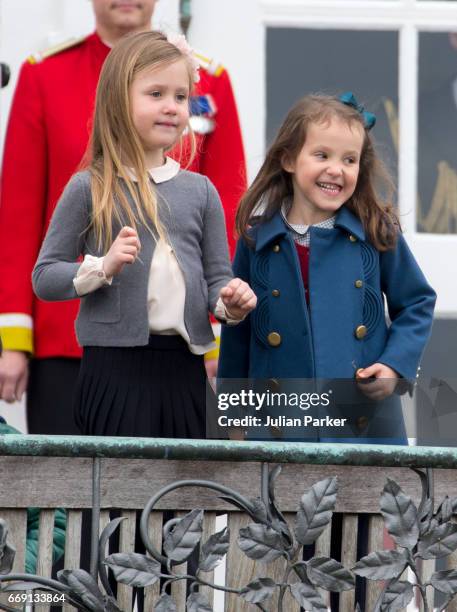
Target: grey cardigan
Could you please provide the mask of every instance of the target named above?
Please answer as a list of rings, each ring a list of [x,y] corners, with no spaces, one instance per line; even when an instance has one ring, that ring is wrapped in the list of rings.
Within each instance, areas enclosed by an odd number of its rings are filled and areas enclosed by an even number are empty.
[[[160,215],[184,276],[186,292],[184,320],[192,344],[205,345],[214,339],[208,316],[208,310],[214,311],[220,289],[228,283],[233,276],[229,258],[223,210],[219,197],[214,187],[206,177],[192,172],[180,170],[176,176],[154,186],[158,195]],[[76,324],[76,333],[81,346],[136,346],[147,345],[149,336],[147,304],[147,290],[150,267],[156,242],[145,226],[139,226],[139,236],[142,247],[139,258],[134,264],[126,265],[121,273],[114,278],[111,286],[104,286],[81,298],[80,308]],[[32,275],[34,291],[39,298],[49,301],[57,301],[78,298],[73,283],[80,265],[77,261],[80,255],[104,255],[96,246],[94,234],[88,228],[91,216],[90,176],[88,170],[74,175],[65,190],[54,213]],[[113,222],[113,236],[117,236],[121,226]]]

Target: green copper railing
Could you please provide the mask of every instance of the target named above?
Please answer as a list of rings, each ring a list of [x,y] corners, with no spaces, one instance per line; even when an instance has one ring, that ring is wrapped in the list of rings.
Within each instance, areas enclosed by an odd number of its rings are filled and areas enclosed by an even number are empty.
[[[294,442],[256,442],[139,438],[116,437],[16,435],[0,436],[0,455],[68,457],[97,457],[189,460],[256,461],[274,463],[306,463],[318,465],[344,465],[390,467],[424,467],[450,469],[457,469],[457,448],[417,447],[361,444],[317,444]]]

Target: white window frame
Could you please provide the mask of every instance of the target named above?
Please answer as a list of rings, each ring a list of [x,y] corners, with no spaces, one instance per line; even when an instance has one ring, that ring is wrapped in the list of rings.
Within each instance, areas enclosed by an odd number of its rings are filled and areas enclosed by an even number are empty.
[[[261,18],[264,29],[271,27],[350,30],[379,30],[398,31],[399,39],[398,89],[399,95],[399,121],[398,196],[402,225],[407,239],[427,276],[437,289],[439,294],[437,312],[443,316],[457,316],[457,294],[449,288],[449,273],[445,266],[436,267],[437,248],[441,254],[440,260],[448,259],[451,266],[457,259],[457,235],[427,234],[416,232],[417,135],[416,129],[418,90],[418,53],[420,32],[426,31],[447,32],[453,29],[450,25],[454,24],[457,30],[457,1],[403,0],[259,0]],[[435,256],[430,258],[431,249]]]

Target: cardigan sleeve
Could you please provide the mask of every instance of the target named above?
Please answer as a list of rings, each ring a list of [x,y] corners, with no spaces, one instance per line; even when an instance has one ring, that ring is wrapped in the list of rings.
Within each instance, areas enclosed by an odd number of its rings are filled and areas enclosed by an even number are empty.
[[[89,186],[87,177],[82,174],[76,174],[70,181],[65,189],[52,217],[47,233],[32,274],[32,280],[34,291],[39,298],[48,301],[57,301],[73,299],[79,297],[75,289],[73,281],[81,264],[77,260],[83,251],[86,232],[89,225]]]
[[[202,251],[202,257],[205,280],[208,288],[208,306],[210,311],[214,313],[220,290],[233,278],[232,270],[230,264],[223,208],[218,194],[215,188],[209,180],[205,177],[207,188],[207,200],[203,218]]]
[[[248,314],[246,318],[236,326],[222,326],[220,354],[218,366],[218,379],[231,378],[239,378],[241,379],[249,377],[250,361],[250,352],[251,314]],[[244,240],[239,240],[236,249],[233,265],[233,271],[235,276],[245,281],[250,285],[250,260],[249,249]]]
[[[431,332],[436,294],[427,281],[409,248],[403,236],[399,234],[395,249],[380,254],[381,277],[381,287],[386,297],[389,315],[391,322],[387,344],[378,361],[394,369],[403,377],[411,380],[416,378],[417,371],[422,355]]]

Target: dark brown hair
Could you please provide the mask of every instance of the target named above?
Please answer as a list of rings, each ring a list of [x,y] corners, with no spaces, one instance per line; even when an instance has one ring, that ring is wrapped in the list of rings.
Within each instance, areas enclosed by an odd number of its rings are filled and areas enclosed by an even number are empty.
[[[295,160],[305,143],[308,126],[312,123],[327,124],[335,117],[346,122],[350,125],[357,123],[364,127],[363,118],[357,109],[343,103],[334,97],[319,94],[302,97],[290,111],[279,130],[275,140],[268,150],[265,160],[253,183],[240,202],[236,217],[236,229],[239,235],[252,245],[252,240],[247,233],[255,215],[256,223],[268,220],[280,209],[284,200],[293,195],[292,175],[283,168],[284,161]],[[359,175],[354,193],[344,205],[359,218],[369,240],[377,250],[382,251],[394,248],[400,225],[392,203],[394,189],[392,180],[385,167],[376,154],[373,142],[365,127],[365,136],[361,154]]]

